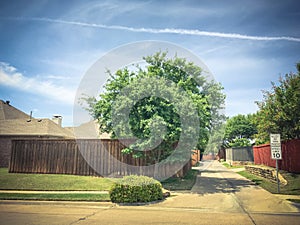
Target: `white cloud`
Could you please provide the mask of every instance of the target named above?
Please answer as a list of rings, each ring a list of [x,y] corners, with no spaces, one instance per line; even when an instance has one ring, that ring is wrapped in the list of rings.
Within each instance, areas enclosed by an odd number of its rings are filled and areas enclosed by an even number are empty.
[[[72,78],[68,76],[51,75],[47,75],[45,76],[47,79],[62,80],[69,80]]]
[[[233,33],[211,32],[194,29],[183,29],[165,28],[161,29],[147,28],[137,28],[125,26],[112,25],[98,24],[94,23],[90,23],[71,21],[56,19],[45,18],[35,17],[31,18],[23,17],[13,18],[15,19],[25,20],[38,21],[54,23],[58,23],[78,26],[95,28],[121,30],[133,32],[149,33],[160,34],[175,34],[184,35],[203,36],[214,37],[234,39],[240,39],[258,41],[289,41],[300,42],[300,38],[295,37],[283,36],[255,36]]]
[[[4,62],[0,62],[0,85],[12,87],[20,90],[32,93],[43,96],[43,97],[52,99],[57,100],[63,103],[73,104],[75,95],[75,90],[61,86],[56,85],[49,81],[41,80],[37,77],[25,77],[22,73],[18,72],[16,68]]]

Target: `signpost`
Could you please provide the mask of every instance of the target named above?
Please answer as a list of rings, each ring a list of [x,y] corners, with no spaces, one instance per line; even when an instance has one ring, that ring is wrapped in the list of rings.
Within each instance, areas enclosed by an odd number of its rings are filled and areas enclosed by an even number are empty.
[[[271,158],[276,160],[276,169],[277,187],[278,193],[280,193],[280,183],[278,175],[278,160],[281,160],[282,158],[281,145],[281,141],[280,134],[270,134],[270,138],[271,154]]]

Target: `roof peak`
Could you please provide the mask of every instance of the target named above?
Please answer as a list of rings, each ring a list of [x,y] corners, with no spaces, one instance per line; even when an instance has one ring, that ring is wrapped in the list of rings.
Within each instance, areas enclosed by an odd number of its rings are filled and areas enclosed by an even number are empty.
[[[0,120],[14,119],[25,118],[29,118],[29,115],[20,110],[16,108],[9,103],[11,102],[7,100],[7,101],[0,100]]]

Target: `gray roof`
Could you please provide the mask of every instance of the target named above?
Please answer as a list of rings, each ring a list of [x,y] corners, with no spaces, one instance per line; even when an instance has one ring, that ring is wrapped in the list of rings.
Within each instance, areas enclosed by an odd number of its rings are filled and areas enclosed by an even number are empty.
[[[68,130],[63,128],[51,120],[49,119],[36,119],[32,118],[27,114],[9,104],[9,102],[5,102],[2,100],[0,100],[0,135],[2,136],[6,135],[15,136],[45,136],[50,137],[69,138],[73,138],[74,136],[72,132]]]
[[[68,130],[61,127],[51,120],[49,119],[33,119],[29,120],[28,118],[26,119],[18,119],[4,120],[0,120],[0,135],[11,135],[18,136],[16,135],[29,136],[44,136],[55,137],[68,138],[72,138],[74,137],[73,133]]]
[[[29,119],[29,115],[19,110],[11,105],[7,102],[5,102],[2,100],[0,100],[0,120],[15,119],[25,118]]]
[[[80,126],[75,127],[71,127],[65,128],[72,132],[76,138],[93,139],[99,139],[97,138],[104,139],[110,139],[110,134],[106,133],[100,133],[98,121],[97,120],[93,120],[88,122],[87,122],[80,125]]]
[[[77,127],[64,128],[49,119],[38,119],[32,118],[27,114],[14,107],[7,102],[0,100],[0,135],[3,136],[7,135],[14,136],[42,136],[62,138],[96,138],[109,139],[110,135],[106,133],[100,134],[99,131],[99,125],[97,120],[91,121],[84,123]]]

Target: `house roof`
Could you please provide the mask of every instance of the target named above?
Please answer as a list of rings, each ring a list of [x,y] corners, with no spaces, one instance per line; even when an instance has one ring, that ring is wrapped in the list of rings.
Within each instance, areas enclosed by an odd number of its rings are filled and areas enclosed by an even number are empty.
[[[10,103],[6,101],[0,100],[0,136],[8,135],[12,135],[16,136],[20,135],[25,136],[45,136],[63,138],[100,138],[105,139],[110,138],[110,135],[105,133],[100,135],[99,131],[99,125],[96,120],[81,124],[80,126],[76,127],[63,128],[56,123],[49,119],[36,119],[32,118],[27,114],[9,104]]]
[[[73,133],[68,130],[61,127],[51,120],[49,119],[33,119],[29,120],[28,118],[24,119],[12,119],[0,120],[0,135],[8,135],[41,136],[48,136],[57,137],[68,138],[72,138],[74,137]]]
[[[9,101],[4,102],[3,100],[0,100],[0,120],[21,119],[19,118],[29,119],[30,116],[27,114],[21,111],[9,104]]]
[[[97,120],[91,120],[91,121],[84,123],[76,127],[68,127],[67,129],[71,131],[74,135],[76,138],[95,139],[99,138],[102,139],[110,139],[110,134],[106,133],[100,133],[99,127],[100,128],[98,123]]]

